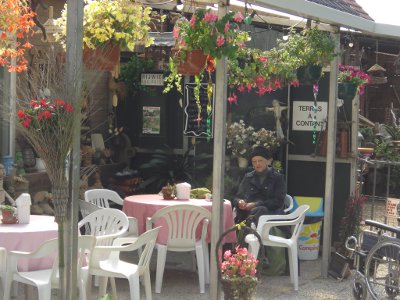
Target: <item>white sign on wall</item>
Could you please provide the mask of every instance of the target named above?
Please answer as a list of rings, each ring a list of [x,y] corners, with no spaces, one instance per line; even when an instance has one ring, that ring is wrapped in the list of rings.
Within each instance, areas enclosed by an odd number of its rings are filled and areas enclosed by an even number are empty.
[[[301,131],[313,131],[314,127],[314,118],[315,114],[314,109],[314,101],[293,101],[293,107],[292,130]],[[324,124],[327,119],[328,106],[328,102],[317,102],[316,123],[317,121],[316,127],[319,131]]]
[[[145,74],[141,74],[141,85],[148,86],[162,86],[164,85],[163,74],[155,74],[143,73]]]

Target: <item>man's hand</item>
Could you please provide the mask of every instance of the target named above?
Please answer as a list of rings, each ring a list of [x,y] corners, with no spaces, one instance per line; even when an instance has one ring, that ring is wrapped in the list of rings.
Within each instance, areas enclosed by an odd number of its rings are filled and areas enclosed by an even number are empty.
[[[238,206],[240,210],[249,211],[255,207],[256,205],[256,203],[247,203],[243,200],[239,200],[238,205]]]

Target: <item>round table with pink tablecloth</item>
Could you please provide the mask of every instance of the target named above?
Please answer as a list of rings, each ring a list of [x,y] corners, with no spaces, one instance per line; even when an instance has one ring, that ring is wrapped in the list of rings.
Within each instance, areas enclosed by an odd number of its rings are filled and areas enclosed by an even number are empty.
[[[58,234],[58,225],[55,221],[53,216],[35,215],[31,215],[29,224],[4,224],[0,223],[0,247],[4,247],[8,251],[16,251],[31,252],[35,250],[44,242],[50,239],[57,238]],[[20,271],[29,271],[47,268],[51,268],[53,259],[51,258],[42,258],[40,259],[19,260],[18,267]]]
[[[139,235],[146,231],[146,219],[151,216],[157,211],[164,207],[169,206],[186,203],[200,206],[212,211],[212,202],[208,200],[202,199],[176,200],[164,200],[159,194],[144,194],[140,195],[136,195],[125,197],[123,205],[123,211],[129,216],[135,217],[138,221],[138,227]],[[226,231],[234,225],[234,220],[230,201],[224,199],[223,208],[223,231]],[[161,230],[158,237],[158,242],[164,244],[167,239],[167,231],[162,229]],[[236,241],[236,235],[234,231],[225,237],[225,242],[231,243]],[[209,226],[207,234],[207,241],[210,242],[211,232],[211,227]]]

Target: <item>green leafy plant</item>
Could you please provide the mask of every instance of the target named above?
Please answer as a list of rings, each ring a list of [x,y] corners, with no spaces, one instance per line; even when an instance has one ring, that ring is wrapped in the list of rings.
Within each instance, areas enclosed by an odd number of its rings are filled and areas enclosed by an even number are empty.
[[[126,83],[131,94],[135,94],[141,91],[147,91],[146,87],[141,85],[141,74],[148,71],[152,70],[154,66],[154,60],[141,58],[135,54],[131,56],[128,62],[121,64],[121,70],[119,80]]]
[[[86,0],[84,8],[83,33],[83,42],[86,47],[93,49],[104,46],[111,41],[114,45],[119,45],[133,51],[136,43],[140,42],[145,44],[146,47],[153,43],[153,39],[149,36],[152,11],[151,6],[143,6],[139,1],[133,0]],[[62,28],[61,32],[55,35],[56,39],[65,45],[66,34],[67,12],[67,2],[62,12],[62,16],[56,20],[55,24]]]
[[[379,138],[374,140],[375,145],[374,152],[377,158],[385,160],[394,161],[398,161],[400,156],[396,153],[391,144],[391,141],[383,138]]]
[[[0,205],[0,211],[7,211],[16,212],[16,207],[15,207],[11,205]]]
[[[400,126],[394,125],[389,125],[385,124],[384,127],[386,131],[390,136],[392,140],[396,140],[394,141],[400,140]]]
[[[194,178],[195,172],[201,172],[210,165],[206,163],[202,160],[208,159],[210,155],[196,155],[196,158],[190,155],[190,150],[188,150],[182,155],[175,154],[172,148],[166,145],[161,149],[157,149],[148,162],[141,164],[138,168],[141,175],[144,179],[140,187],[150,192],[159,192],[163,186],[169,184],[173,185],[180,182],[187,182],[191,183],[193,187],[197,186]]]

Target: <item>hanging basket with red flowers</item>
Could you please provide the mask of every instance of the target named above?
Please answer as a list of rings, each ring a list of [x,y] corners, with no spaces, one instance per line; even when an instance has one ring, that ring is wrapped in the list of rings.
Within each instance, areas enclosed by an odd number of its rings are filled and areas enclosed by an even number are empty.
[[[34,34],[33,28],[35,25],[33,21],[35,14],[31,9],[29,5],[29,1],[21,0],[0,0],[0,66],[7,67],[10,72],[16,71],[17,72],[21,72],[27,69],[27,61],[24,56],[26,49],[33,47],[28,41],[29,37]]]

